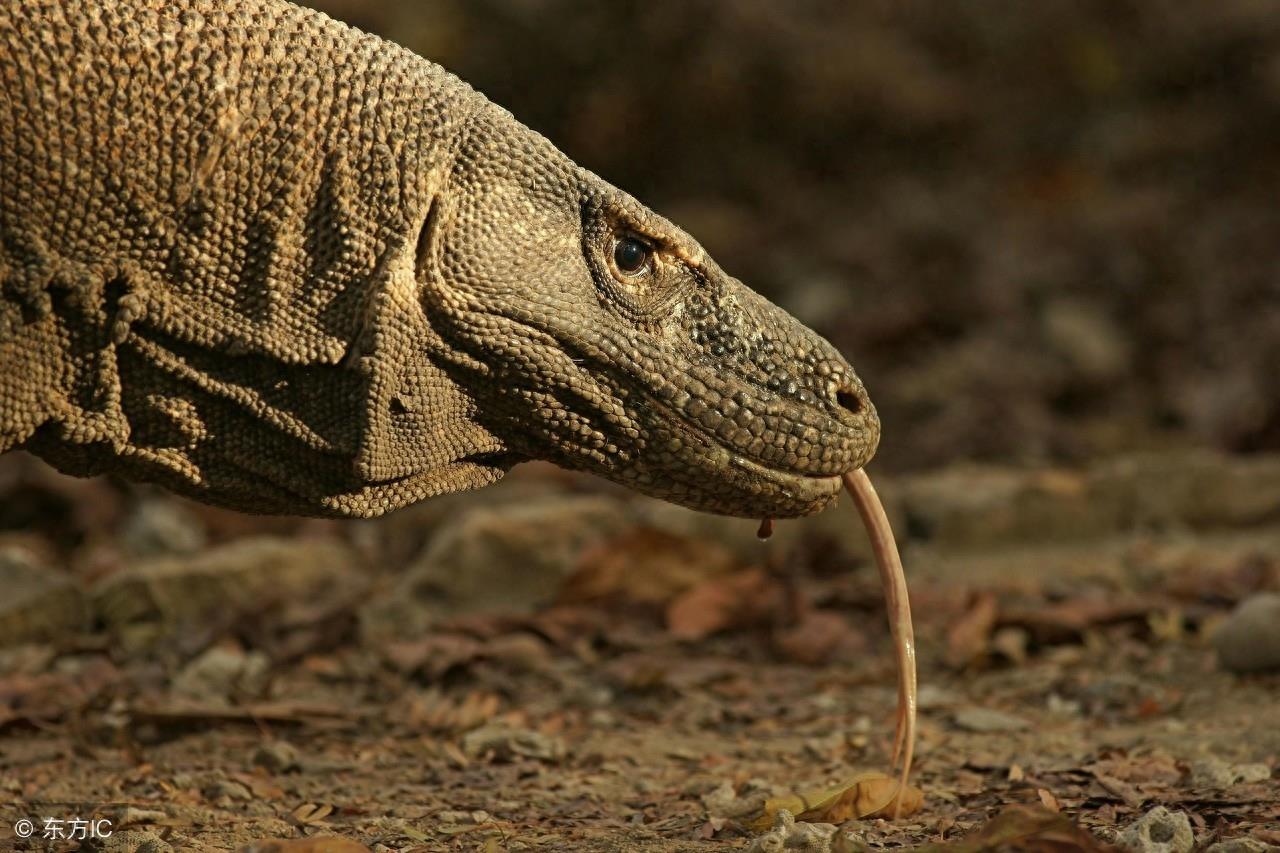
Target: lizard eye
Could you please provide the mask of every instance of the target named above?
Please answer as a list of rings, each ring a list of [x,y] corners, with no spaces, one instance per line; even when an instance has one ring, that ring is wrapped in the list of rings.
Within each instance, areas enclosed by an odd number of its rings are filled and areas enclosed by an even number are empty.
[[[635,275],[645,270],[649,265],[652,251],[649,245],[634,237],[626,236],[618,239],[614,244],[613,255],[614,264],[620,272],[626,275]]]

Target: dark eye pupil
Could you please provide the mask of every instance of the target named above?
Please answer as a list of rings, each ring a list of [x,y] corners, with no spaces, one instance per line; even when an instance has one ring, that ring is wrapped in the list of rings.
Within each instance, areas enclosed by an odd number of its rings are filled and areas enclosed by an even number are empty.
[[[627,238],[618,241],[615,247],[614,256],[615,263],[621,271],[630,273],[638,271],[645,265],[648,255],[648,248],[638,240]]]

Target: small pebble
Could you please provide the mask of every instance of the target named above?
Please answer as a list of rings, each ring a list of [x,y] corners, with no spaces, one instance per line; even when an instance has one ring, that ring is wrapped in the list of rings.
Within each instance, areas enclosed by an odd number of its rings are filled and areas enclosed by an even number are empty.
[[[775,817],[773,828],[753,840],[745,853],[780,853],[785,850],[808,851],[812,853],[832,853],[832,838],[837,834],[837,827],[827,823],[798,823],[791,813],[784,809],[779,811]]]
[[[1229,765],[1221,759],[1216,757],[1209,757],[1192,763],[1190,769],[1191,782],[1193,786],[1198,788],[1221,789],[1228,787],[1235,783],[1236,778]]]
[[[1025,730],[1031,725],[1024,719],[1002,712],[986,708],[972,707],[956,711],[953,716],[953,720],[959,728],[976,733],[993,733]]]
[[[438,823],[455,825],[466,824],[480,824],[488,821],[489,817],[487,813],[482,811],[476,812],[446,809],[436,813],[435,818]],[[482,816],[477,819],[477,815]]]
[[[1223,789],[1239,783],[1251,784],[1266,781],[1272,776],[1270,766],[1261,763],[1247,764],[1230,764],[1219,758],[1212,756],[1192,763],[1190,769],[1192,785],[1200,788]]]
[[[493,725],[474,730],[464,736],[461,744],[464,753],[473,758],[489,755],[500,761],[508,761],[519,758],[529,758],[554,763],[564,758],[568,751],[564,741],[532,730],[511,729],[503,726]]]
[[[285,773],[302,770],[302,764],[299,752],[293,745],[282,741],[273,741],[259,745],[252,758],[252,763],[256,766],[261,767],[272,773]]]
[[[1161,806],[1149,811],[1120,833],[1118,840],[1121,846],[1136,853],[1190,853],[1194,845],[1194,837],[1189,818],[1185,812],[1173,811]]]
[[[187,664],[174,678],[172,686],[175,693],[206,701],[223,701],[241,694],[256,696],[263,692],[269,678],[270,659],[258,650],[246,652],[235,646],[219,645],[210,648]]]
[[[1229,671],[1244,673],[1280,668],[1280,593],[1259,593],[1242,602],[1212,637],[1221,665]]]
[[[146,499],[135,507],[123,524],[120,537],[122,544],[135,557],[149,557],[195,553],[205,547],[207,538],[204,528],[198,517],[174,501],[158,498]]]

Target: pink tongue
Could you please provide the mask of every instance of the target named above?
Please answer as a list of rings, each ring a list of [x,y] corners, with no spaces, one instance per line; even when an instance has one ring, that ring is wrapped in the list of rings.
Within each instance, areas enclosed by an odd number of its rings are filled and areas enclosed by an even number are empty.
[[[906,582],[900,557],[888,519],[876,492],[865,472],[860,469],[844,475],[844,483],[853,500],[870,538],[884,591],[889,621],[895,647],[898,677],[898,701],[893,763],[902,758],[899,794],[896,800],[900,809],[902,795],[907,785],[913,758],[916,735],[917,685],[915,642]]]

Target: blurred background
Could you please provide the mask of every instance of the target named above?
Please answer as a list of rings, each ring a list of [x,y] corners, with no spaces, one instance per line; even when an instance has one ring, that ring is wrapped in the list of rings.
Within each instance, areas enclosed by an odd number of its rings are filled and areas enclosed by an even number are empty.
[[[886,424],[879,464],[917,470],[953,460],[1074,461],[1138,447],[1197,444],[1244,452],[1280,448],[1280,14],[1267,0],[1187,4],[1117,0],[975,3],[734,0],[317,0],[311,5],[412,47],[462,77],[588,167],[685,227],[732,273],[828,335],[860,371]]]
[[[1280,10],[1272,0],[1055,0],[939,3],[920,0],[312,0],[312,5],[445,65],[585,165],[689,230],[727,270],[828,336],[860,371],[885,425],[873,472],[905,552],[922,666],[917,777],[927,804],[912,820],[858,825],[868,843],[904,847],[966,836],[1013,802],[1064,812],[1107,841],[1121,837],[1153,802],[1190,812],[1198,844],[1239,836],[1280,844],[1280,608]],[[753,522],[693,513],[535,462],[483,491],[435,498],[377,520],[347,522],[244,516],[117,480],[64,478],[29,456],[0,457],[0,848],[23,802],[130,803],[111,815],[138,843],[110,850],[228,850],[258,839],[337,832],[377,850],[741,850],[765,797],[832,784],[859,768],[887,768],[895,702],[893,655],[867,543],[849,506],[790,524],[761,546]]]

